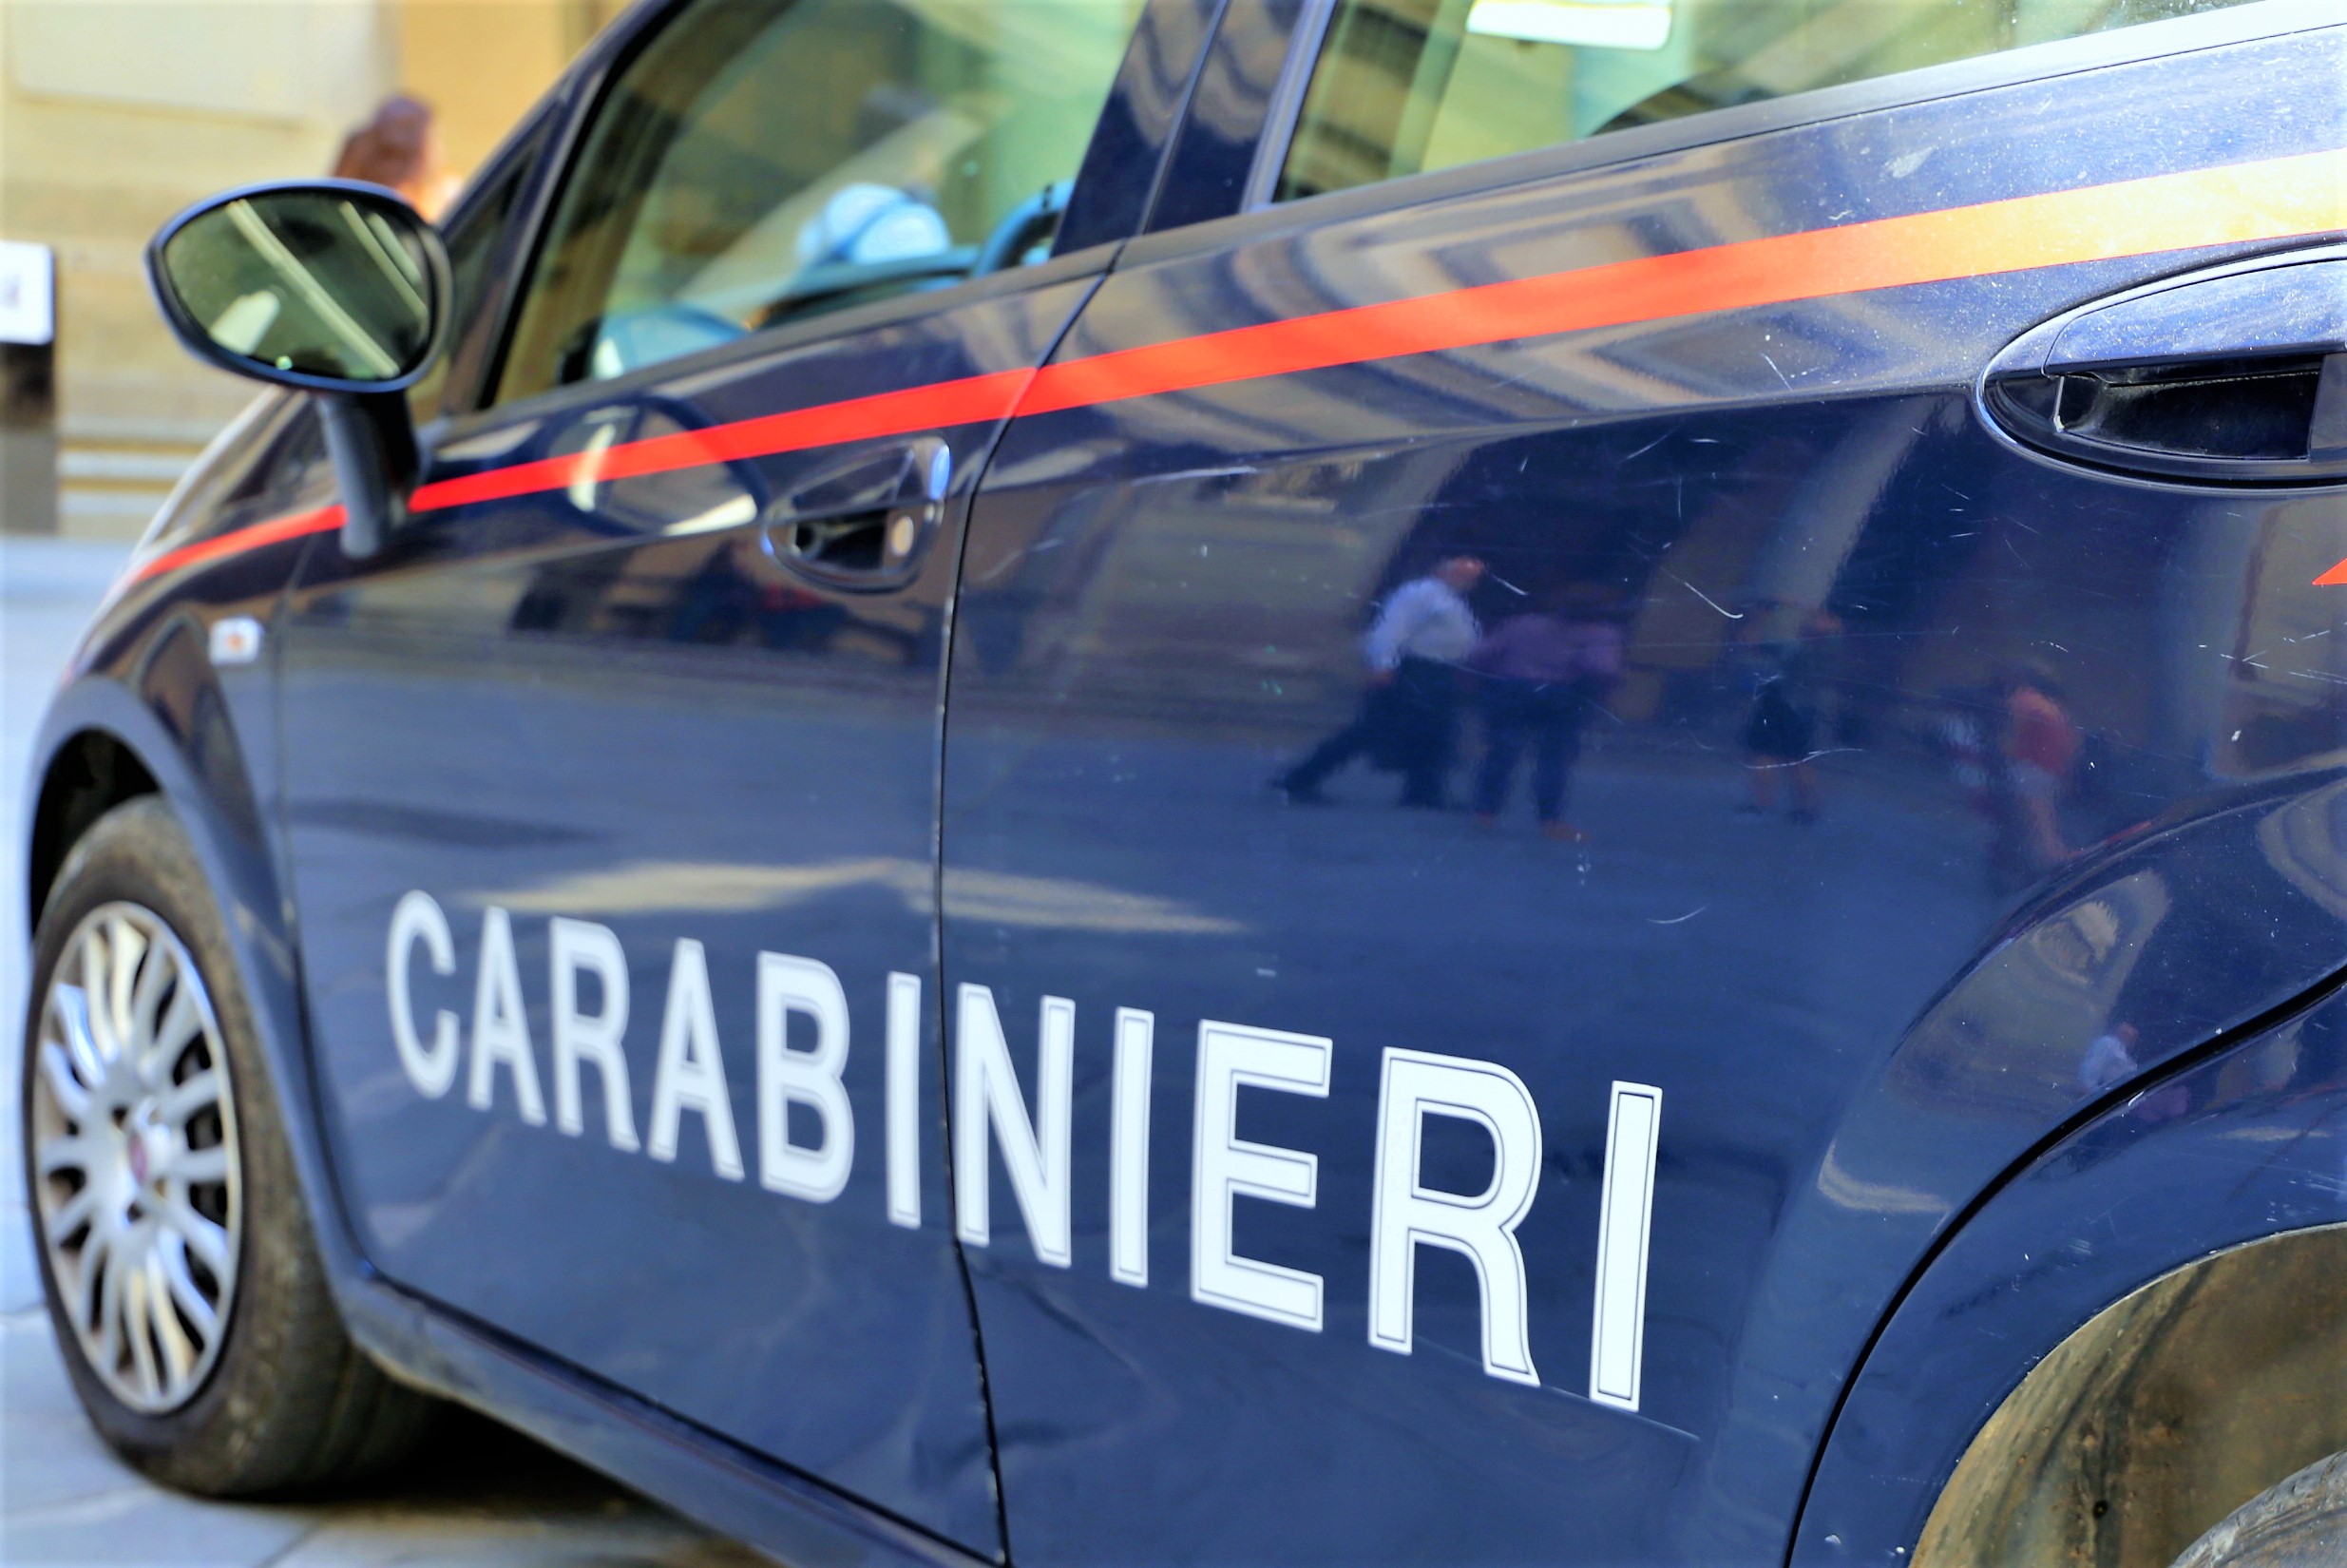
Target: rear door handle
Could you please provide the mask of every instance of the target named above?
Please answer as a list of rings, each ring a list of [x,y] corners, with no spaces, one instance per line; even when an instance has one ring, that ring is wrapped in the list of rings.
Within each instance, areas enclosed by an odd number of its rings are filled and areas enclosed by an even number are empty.
[[[2273,256],[2170,279],[2073,311],[2025,335],[1994,359],[1979,384],[1981,411],[1996,428],[2033,449],[2102,468],[2205,483],[2305,486],[2347,477],[2347,246]]]
[[[874,592],[909,582],[942,524],[953,476],[952,452],[943,437],[927,435],[860,451],[817,472],[766,509],[765,529],[774,557],[798,574],[830,586]]]

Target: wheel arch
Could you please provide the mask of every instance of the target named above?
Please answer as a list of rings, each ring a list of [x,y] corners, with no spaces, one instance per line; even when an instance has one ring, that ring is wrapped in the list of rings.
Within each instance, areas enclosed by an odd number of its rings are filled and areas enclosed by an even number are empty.
[[[366,1276],[334,1175],[309,1057],[292,908],[230,715],[203,651],[200,630],[191,624],[160,629],[127,668],[86,672],[57,692],[33,746],[30,796],[22,824],[29,930],[36,926],[74,845],[108,810],[145,794],[162,798],[185,831],[221,919],[270,1080],[266,1086],[280,1109],[319,1251],[338,1300]]]
[[[161,793],[155,777],[138,753],[116,734],[91,726],[69,735],[49,756],[35,791],[27,844],[26,929],[37,929],[58,872],[71,848],[107,811],[140,795]]]
[[[1859,1367],[1822,1450],[1787,1556],[1792,1564],[1876,1562],[1909,1568],[1978,1568],[2016,1561],[2099,1568],[2164,1568],[2205,1530],[2255,1494],[2347,1444],[2347,985],[2336,976],[2292,1006],[2137,1086],[2030,1160],[1950,1236],[1901,1300]]]
[[[257,916],[282,940],[285,910],[254,775],[256,755],[264,769],[273,759],[274,684],[263,670],[237,700],[225,690],[207,652],[208,627],[196,613],[184,609],[143,617],[91,635],[103,650],[54,696],[35,744],[31,800],[24,829],[29,928],[36,924],[51,885],[74,841],[106,811],[141,794],[164,795],[196,841],[217,895],[247,905],[247,926]]]
[[[1975,1436],[1925,1524],[1913,1558],[1915,1568],[1987,1568],[2017,1562],[2098,1568],[2167,1568],[2178,1551],[2244,1501],[2309,1464],[2347,1448],[2347,1222],[2247,1242],[2185,1266],[2128,1294],[2075,1330],[2028,1374]]]

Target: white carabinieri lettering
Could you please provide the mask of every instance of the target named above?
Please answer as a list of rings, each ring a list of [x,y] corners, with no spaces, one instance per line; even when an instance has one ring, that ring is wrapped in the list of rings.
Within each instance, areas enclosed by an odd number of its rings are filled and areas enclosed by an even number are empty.
[[[767,1189],[815,1202],[830,1202],[847,1188],[855,1142],[852,1112],[843,1080],[849,1045],[849,1015],[845,990],[836,973],[819,961],[760,951],[757,971],[757,1061],[760,1182]],[[822,1131],[818,1142],[810,1148],[792,1141],[788,1115],[794,1103],[812,1112]],[[814,1038],[811,1050],[792,1049],[788,1040],[789,1022],[794,1014],[811,1022]]]
[[[1231,1237],[1232,1201],[1242,1195],[1308,1209],[1316,1204],[1318,1162],[1315,1155],[1242,1140],[1236,1135],[1237,1095],[1244,1086],[1322,1098],[1328,1094],[1332,1042],[1326,1039],[1205,1020],[1199,1023],[1193,1146],[1192,1295],[1202,1303],[1318,1332],[1323,1327],[1324,1283],[1320,1275],[1236,1253]]]
[[[1368,1338],[1378,1348],[1407,1354],[1412,1348],[1415,1262],[1418,1246],[1432,1245],[1463,1254],[1474,1268],[1482,1298],[1482,1367],[1491,1376],[1538,1386],[1530,1346],[1528,1282],[1516,1230],[1529,1212],[1540,1179],[1541,1134],[1536,1104],[1519,1078],[1498,1063],[1390,1048],[1383,1055],[1374,1180]],[[1493,1174],[1481,1194],[1469,1195],[1425,1186],[1422,1177],[1422,1132],[1430,1116],[1454,1118],[1480,1126],[1493,1143]]]
[[[416,1033],[410,990],[410,965],[413,945],[423,942],[433,972],[448,977],[457,972],[453,940],[447,918],[437,902],[422,890],[410,890],[400,899],[392,914],[387,947],[386,968],[390,1019],[395,1051],[410,1082],[428,1099],[441,1099],[452,1085],[460,1060],[459,1021],[455,1012],[445,1008],[435,1010],[433,1042],[427,1047]]]
[[[521,1118],[531,1125],[544,1125],[546,1116],[529,1032],[508,914],[494,905],[486,910],[475,987],[467,1103],[483,1111],[493,1108],[496,1068],[502,1063],[512,1077]]]
[[[1499,1062],[1390,1046],[1382,1051],[1371,1179],[1366,1333],[1373,1348],[1406,1356],[1415,1348],[1419,1250],[1441,1247],[1469,1263],[1479,1289],[1481,1368],[1491,1378],[1538,1386],[1533,1349],[1533,1265],[1518,1235],[1542,1182],[1544,1136],[1538,1103],[1523,1080]],[[625,1042],[632,1019],[630,966],[620,934],[594,921],[552,916],[545,930],[554,1128],[583,1138],[596,1100],[609,1148],[676,1164],[689,1114],[698,1118],[715,1176],[746,1180],[707,953],[698,940],[675,939],[642,1138]],[[1326,1322],[1323,1275],[1237,1250],[1233,1214],[1242,1197],[1310,1211],[1320,1204],[1319,1155],[1237,1136],[1242,1090],[1327,1100],[1335,1051],[1330,1039],[1209,1019],[1198,1023],[1191,1142],[1189,1291],[1197,1303],[1318,1333]],[[1039,1001],[1031,1100],[990,988],[966,983],[956,989],[948,1102],[955,1240],[970,1248],[994,1246],[991,1180],[997,1155],[1038,1263],[1067,1270],[1075,1255],[1076,1003],[1047,994]],[[819,960],[760,950],[754,964],[754,1116],[759,1186],[790,1199],[828,1205],[850,1191],[858,1142],[849,1085],[851,1005],[840,974]],[[510,912],[493,904],[484,909],[468,1027],[452,1007],[434,1007],[429,1038],[418,1029],[417,954],[440,981],[463,985],[448,915],[429,892],[410,889],[392,908],[383,959],[391,1036],[404,1076],[427,1100],[445,1099],[465,1068],[468,1107],[493,1113],[504,1079],[525,1124],[548,1121]],[[1609,1100],[1597,1231],[1589,1390],[1593,1402],[1634,1412],[1640,1405],[1662,1089],[1615,1081]],[[1125,1005],[1113,1011],[1105,1114],[1107,1274],[1119,1285],[1149,1288],[1155,1014]],[[923,1225],[924,1088],[937,1060],[926,1048],[921,977],[887,974],[881,1059],[886,1221],[914,1231]],[[1490,1176],[1447,1184],[1429,1160],[1427,1128],[1439,1118],[1477,1127],[1491,1147]]]
[[[1063,1269],[1071,1264],[1070,1143],[1075,1005],[1068,1000],[1046,996],[1040,1005],[1036,1115],[1031,1120],[992,996],[985,986],[965,984],[960,988],[956,1038],[954,1123],[956,1229],[959,1239],[975,1246],[990,1246],[989,1145],[999,1147],[1036,1254],[1041,1262]]]
[[[745,1176],[723,1065],[704,950],[699,942],[683,938],[676,942],[657,1063],[647,1152],[655,1159],[672,1162],[677,1157],[681,1116],[688,1109],[702,1117],[714,1172],[728,1180],[741,1180]]]
[[[617,934],[598,924],[557,917],[550,922],[548,942],[557,1128],[573,1137],[584,1133],[580,1070],[592,1064],[601,1082],[606,1137],[613,1148],[631,1153],[639,1147],[633,1116],[628,1070],[622,1043],[630,1007],[629,976],[624,953]],[[582,974],[593,974],[601,991],[600,1011],[589,1015],[581,1008],[579,980]]]

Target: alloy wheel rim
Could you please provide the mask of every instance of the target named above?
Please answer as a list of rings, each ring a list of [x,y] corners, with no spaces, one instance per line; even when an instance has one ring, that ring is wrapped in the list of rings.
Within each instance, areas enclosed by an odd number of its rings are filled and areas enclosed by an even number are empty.
[[[41,1238],[57,1296],[86,1362],[118,1401],[145,1414],[162,1414],[192,1401],[218,1360],[234,1302],[241,1230],[240,1174],[229,1064],[209,998],[186,947],[157,914],[137,905],[117,902],[93,909],[76,927],[52,972],[33,1039],[29,1104],[31,1177]]]

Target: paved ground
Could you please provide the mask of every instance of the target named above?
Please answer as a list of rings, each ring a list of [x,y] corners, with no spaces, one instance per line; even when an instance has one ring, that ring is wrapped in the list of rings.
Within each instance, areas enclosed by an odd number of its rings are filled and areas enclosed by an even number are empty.
[[[124,558],[124,545],[0,539],[0,1071],[7,1115],[0,1117],[0,1563],[18,1568],[70,1564],[138,1564],[144,1568],[379,1568],[396,1564],[462,1564],[499,1568],[737,1568],[757,1560],[532,1444],[482,1423],[463,1422],[434,1447],[431,1463],[368,1495],[326,1506],[230,1506],[198,1502],[153,1487],[113,1459],[90,1432],[73,1400],[39,1302],[16,1147],[15,1067],[27,947],[18,894],[23,774],[31,728],[75,636]]]

